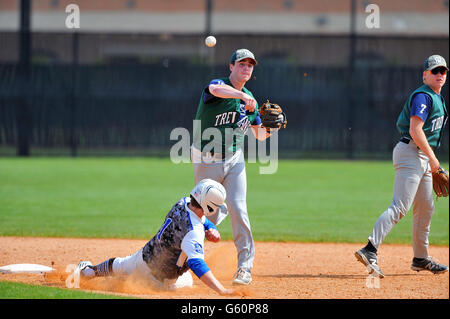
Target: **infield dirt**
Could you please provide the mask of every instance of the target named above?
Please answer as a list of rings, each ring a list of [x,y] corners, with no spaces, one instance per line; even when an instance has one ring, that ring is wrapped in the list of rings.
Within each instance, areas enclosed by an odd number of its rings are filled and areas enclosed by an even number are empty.
[[[256,242],[256,256],[252,273],[253,281],[250,286],[239,288],[241,295],[230,298],[289,299],[449,299],[449,273],[434,275],[428,272],[415,272],[409,269],[412,257],[412,249],[410,245],[383,245],[379,252],[379,264],[387,277],[378,281],[369,276],[364,266],[355,260],[354,253],[363,244],[321,243],[282,243]],[[0,266],[21,263],[34,263],[52,266],[57,271],[44,275],[13,274],[0,275],[0,280],[14,281],[53,287],[66,288],[66,279],[69,274],[65,272],[68,265],[75,265],[82,260],[89,260],[96,264],[112,257],[123,257],[134,253],[145,244],[147,240],[60,238],[0,237]],[[205,286],[194,274],[194,287],[181,289],[177,291],[165,292],[156,290],[133,277],[125,278],[97,278],[79,283],[82,290],[109,293],[141,298],[211,299],[223,298]],[[231,283],[236,267],[236,248],[230,240],[217,243],[205,242],[205,259],[216,277],[227,287],[231,287]],[[445,264],[449,264],[449,247],[430,246],[430,255]]]

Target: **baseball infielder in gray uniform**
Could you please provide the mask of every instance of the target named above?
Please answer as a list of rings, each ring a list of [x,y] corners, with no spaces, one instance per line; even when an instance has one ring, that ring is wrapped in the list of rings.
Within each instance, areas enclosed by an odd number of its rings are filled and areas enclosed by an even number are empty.
[[[412,236],[414,257],[410,269],[417,271],[427,270],[435,274],[443,273],[448,271],[448,267],[432,260],[428,254],[428,240],[431,220],[434,209],[432,173],[439,169],[440,164],[434,152],[440,145],[444,127],[447,121],[448,115],[444,100],[440,93],[445,82],[448,69],[445,59],[438,55],[432,55],[424,62],[423,80],[424,84],[413,92],[407,100],[397,120],[397,127],[402,137],[393,150],[393,162],[395,170],[395,177],[392,203],[380,217],[375,224],[367,245],[355,253],[356,258],[367,267],[370,273],[375,273],[383,279],[384,275],[379,267],[377,259],[377,251],[383,241],[396,223],[413,207],[413,227]]]
[[[261,121],[258,111],[258,105],[251,92],[244,87],[247,81],[251,78],[253,69],[257,62],[252,52],[246,49],[239,49],[233,53],[229,66],[231,72],[228,78],[214,79],[203,89],[194,123],[194,140],[191,150],[195,182],[205,178],[209,178],[217,181],[225,187],[227,194],[227,204],[234,237],[234,242],[238,252],[238,269],[232,284],[248,285],[252,280],[251,273],[255,251],[246,202],[246,175],[244,157],[242,149],[246,132],[250,128],[257,139],[263,140],[270,136],[269,132],[261,128]],[[227,212],[221,212],[208,218],[217,226],[225,217]],[[234,136],[229,136],[231,131]]]

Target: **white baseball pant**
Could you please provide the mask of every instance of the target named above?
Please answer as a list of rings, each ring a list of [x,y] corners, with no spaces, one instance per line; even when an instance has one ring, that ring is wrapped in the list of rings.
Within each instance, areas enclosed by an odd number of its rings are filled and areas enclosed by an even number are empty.
[[[143,260],[142,253],[142,249],[134,254],[126,257],[117,257],[113,262],[112,269],[114,274],[121,275],[127,275],[136,274],[143,278],[148,279],[153,286],[159,289],[169,290],[187,287],[192,287],[193,283],[192,275],[188,271],[176,279],[171,280],[167,280],[167,279],[162,282],[154,277],[151,273],[147,263]]]
[[[246,198],[247,184],[244,155],[242,150],[239,150],[232,156],[223,160],[214,160],[206,159],[206,163],[203,159],[200,151],[193,146],[191,149],[191,158],[193,162],[195,185],[203,179],[208,178],[212,179],[222,184],[226,191],[226,202],[233,232],[234,241],[238,254],[238,268],[252,268],[255,253],[254,242],[251,230],[247,207]],[[219,213],[208,218],[217,226],[227,215]]]
[[[393,196],[392,202],[388,209],[381,215],[375,224],[369,239],[373,246],[378,249],[381,244],[387,235],[391,230],[410,209],[413,205],[413,218],[412,241],[414,257],[419,258],[428,258],[428,238],[430,230],[431,219],[434,211],[432,177],[427,156],[419,149],[415,143],[411,140],[408,144],[402,142],[398,142],[393,151],[393,162],[395,170],[395,176]]]

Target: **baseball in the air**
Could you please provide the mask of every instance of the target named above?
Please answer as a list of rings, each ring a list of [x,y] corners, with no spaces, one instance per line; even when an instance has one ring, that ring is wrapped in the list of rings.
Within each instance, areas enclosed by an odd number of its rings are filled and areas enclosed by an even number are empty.
[[[213,36],[208,36],[205,40],[205,42],[206,46],[210,47],[214,47],[216,43],[216,38]]]

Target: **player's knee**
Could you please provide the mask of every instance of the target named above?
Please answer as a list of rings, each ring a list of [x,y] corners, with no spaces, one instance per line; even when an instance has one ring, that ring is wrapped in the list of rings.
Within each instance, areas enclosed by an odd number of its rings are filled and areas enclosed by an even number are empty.
[[[434,202],[432,201],[424,201],[423,208],[422,210],[426,212],[430,215],[432,215],[434,211]]]
[[[112,266],[113,271],[115,275],[129,275],[135,271],[135,265],[132,261],[130,257],[129,256],[127,257],[118,257],[114,259]]]
[[[397,221],[401,219],[406,215],[410,208],[410,206],[401,201],[393,201],[391,205],[391,208],[394,213],[393,218]]]

